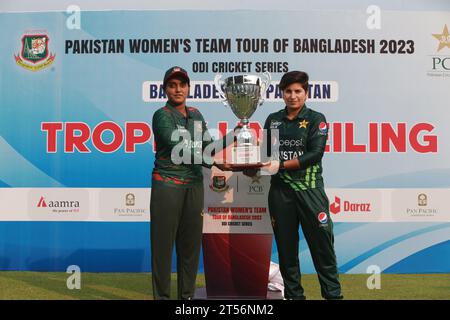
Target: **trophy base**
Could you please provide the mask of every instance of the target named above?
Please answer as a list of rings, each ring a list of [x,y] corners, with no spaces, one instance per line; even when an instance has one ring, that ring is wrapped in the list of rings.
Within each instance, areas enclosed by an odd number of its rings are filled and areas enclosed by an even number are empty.
[[[260,160],[260,150],[258,146],[250,145],[252,146],[237,146],[232,148],[231,157],[231,164],[234,165],[239,166],[256,165],[261,163]]]
[[[260,150],[258,146],[250,145],[252,146],[238,146],[232,148],[232,160],[230,164],[232,171],[242,171],[246,169],[256,169],[261,167],[265,164],[260,161]]]
[[[237,164],[231,163],[233,164],[230,164],[232,171],[242,171],[246,169],[257,169],[265,165],[263,164],[265,163],[259,162],[257,163]]]

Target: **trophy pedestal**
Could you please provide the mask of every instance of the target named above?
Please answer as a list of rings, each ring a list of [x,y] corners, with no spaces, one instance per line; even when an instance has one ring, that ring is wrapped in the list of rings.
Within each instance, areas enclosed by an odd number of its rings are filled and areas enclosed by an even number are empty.
[[[206,286],[206,295],[207,299],[267,299],[268,295],[268,289],[270,262],[272,247],[272,234],[203,234],[202,245],[203,243],[203,256]]]
[[[252,300],[251,296],[250,298],[244,297],[245,298],[238,296],[239,297],[233,296],[218,297],[208,296],[207,294],[206,287],[198,287],[200,288],[196,288],[193,300],[221,300],[225,299],[234,300]],[[259,297],[253,298],[260,300],[260,299],[275,300],[282,300],[284,299],[283,295],[281,291],[272,291],[268,289],[267,294],[265,298]]]

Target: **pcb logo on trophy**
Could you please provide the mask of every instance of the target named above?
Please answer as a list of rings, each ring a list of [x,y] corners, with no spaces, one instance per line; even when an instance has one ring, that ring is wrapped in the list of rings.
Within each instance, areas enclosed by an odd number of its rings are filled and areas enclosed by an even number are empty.
[[[258,106],[262,105],[264,101],[264,96],[270,84],[271,78],[270,74],[265,71],[263,79],[255,75],[238,75],[229,77],[221,81],[222,75],[216,75],[214,81],[217,89],[222,100],[225,105],[230,107],[234,114],[240,119],[243,126],[238,132],[236,136],[236,145],[232,148],[230,164],[237,169],[241,168],[256,167],[262,166],[260,155],[260,151],[255,133],[248,127],[249,119],[256,110]]]

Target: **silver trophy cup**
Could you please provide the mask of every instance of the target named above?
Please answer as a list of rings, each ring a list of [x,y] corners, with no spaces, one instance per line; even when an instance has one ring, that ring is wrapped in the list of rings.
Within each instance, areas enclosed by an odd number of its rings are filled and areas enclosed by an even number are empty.
[[[238,165],[246,165],[250,166],[260,164],[260,154],[255,133],[248,127],[249,119],[256,110],[258,106],[262,105],[264,101],[264,96],[270,84],[271,78],[269,73],[265,71],[263,79],[255,75],[242,75],[232,76],[221,80],[222,75],[216,75],[214,80],[215,84],[223,103],[231,108],[233,112],[240,120],[243,126],[239,131],[236,137],[236,146],[232,148],[231,163]]]

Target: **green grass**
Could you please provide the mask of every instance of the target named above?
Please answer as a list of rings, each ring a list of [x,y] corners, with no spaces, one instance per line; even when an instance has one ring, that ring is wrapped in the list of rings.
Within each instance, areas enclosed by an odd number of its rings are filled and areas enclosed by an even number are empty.
[[[66,285],[66,281],[70,274],[60,272],[18,272],[6,271],[0,273],[0,299],[43,299],[54,299],[59,300],[64,299],[113,300],[118,299],[147,300],[152,299],[151,273],[81,273],[81,290],[69,290]],[[369,275],[340,275],[345,299],[361,299],[370,300],[385,299],[389,300],[402,299],[450,299],[450,274],[429,274],[407,275],[381,274],[381,289],[368,290],[366,283]],[[303,275],[302,281],[307,299],[321,299],[317,275]],[[197,278],[197,287],[205,287],[204,274],[199,274]],[[172,297],[176,298],[176,275],[172,274]]]

